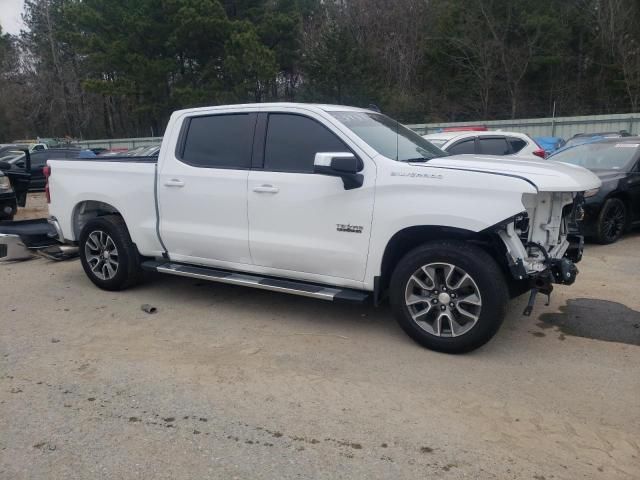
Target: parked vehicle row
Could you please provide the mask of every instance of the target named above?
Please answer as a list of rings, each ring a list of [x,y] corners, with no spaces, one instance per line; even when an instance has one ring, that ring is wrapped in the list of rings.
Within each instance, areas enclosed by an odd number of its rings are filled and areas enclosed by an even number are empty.
[[[588,198],[584,206],[585,214],[582,224],[583,234],[605,244],[613,243],[632,227],[640,224],[640,137],[626,137],[600,138],[599,140],[567,147],[550,156],[550,160],[576,165],[586,168],[595,173],[602,180],[602,186],[598,194]]]
[[[402,328],[421,345],[445,352],[465,352],[481,346],[493,336],[501,324],[508,298],[530,290],[529,313],[538,291],[549,294],[555,284],[573,284],[582,252],[582,239],[572,228],[584,198],[596,193],[601,181],[586,169],[557,162],[468,155],[449,155],[412,131],[378,112],[353,107],[278,103],[201,108],[178,111],[171,116],[158,157],[99,157],[91,159],[50,159],[46,170],[52,229],[61,241],[78,245],[83,268],[90,280],[102,289],[119,290],[140,282],[144,270],[266,289],[328,300],[360,302],[372,297],[376,305],[387,298]],[[14,237],[20,226],[13,226]]]
[[[51,158],[86,158],[95,157],[94,153],[88,150],[81,150],[77,148],[50,148],[30,153],[30,171],[31,177],[29,190],[40,190],[44,189],[46,181],[43,171],[47,161]],[[4,152],[0,158],[0,162],[5,162],[8,166],[1,170],[24,171],[26,164],[26,152],[18,150],[12,150]]]

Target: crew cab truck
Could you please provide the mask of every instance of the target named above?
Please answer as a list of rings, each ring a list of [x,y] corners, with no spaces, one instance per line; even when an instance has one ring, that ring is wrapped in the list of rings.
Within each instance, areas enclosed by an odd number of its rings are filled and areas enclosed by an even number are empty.
[[[99,158],[87,160],[49,160],[47,168],[50,220],[61,241],[78,245],[82,265],[91,282],[106,290],[119,290],[141,282],[145,270],[295,294],[327,300],[364,301],[371,296],[376,303],[388,298],[400,325],[414,340],[431,349],[452,353],[470,351],[487,342],[498,331],[510,296],[529,290],[549,293],[553,283],[573,283],[582,250],[581,238],[570,231],[584,196],[595,193],[601,181],[586,169],[557,163],[474,156],[450,156],[404,126],[377,112],[344,106],[278,103],[211,107],[176,111],[170,118],[158,158]]]

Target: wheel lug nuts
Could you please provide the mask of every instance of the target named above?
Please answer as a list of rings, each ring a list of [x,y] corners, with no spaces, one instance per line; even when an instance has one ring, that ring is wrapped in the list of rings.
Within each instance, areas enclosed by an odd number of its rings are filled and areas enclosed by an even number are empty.
[[[456,298],[456,294],[455,293],[451,293],[451,298]]]
[[[452,308],[455,306],[453,302],[452,302],[448,305]]]
[[[442,289],[442,291],[446,292],[447,290],[447,288],[443,286]]]
[[[434,295],[438,295],[440,293],[436,290],[434,290],[433,293]]]
[[[434,305],[438,303],[438,300],[437,299],[433,299],[432,302]]]
[[[442,311],[446,310],[446,306],[444,305],[442,305],[441,308]]]

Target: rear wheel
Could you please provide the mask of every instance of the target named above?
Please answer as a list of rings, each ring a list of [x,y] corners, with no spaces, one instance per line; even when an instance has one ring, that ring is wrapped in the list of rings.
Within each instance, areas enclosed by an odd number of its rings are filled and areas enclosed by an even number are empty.
[[[408,335],[426,348],[449,353],[463,353],[478,348],[493,337],[503,320],[509,296],[503,273],[494,259],[483,250],[467,243],[450,241],[425,244],[408,253],[399,263],[392,276],[390,288],[390,301],[398,322]]]
[[[610,244],[616,242],[622,235],[626,227],[627,219],[627,214],[626,207],[623,201],[617,198],[609,198],[604,204],[598,217],[597,230],[596,238],[599,244]]]
[[[134,244],[131,239],[124,221],[119,215],[110,215],[95,218],[87,222],[80,235],[79,250],[82,265],[89,279],[98,287],[107,290],[120,290],[139,283],[142,277],[142,270],[140,266],[140,257]]]

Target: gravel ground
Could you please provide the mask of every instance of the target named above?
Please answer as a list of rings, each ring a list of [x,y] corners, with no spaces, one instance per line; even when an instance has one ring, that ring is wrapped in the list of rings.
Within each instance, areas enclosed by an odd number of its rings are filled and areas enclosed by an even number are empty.
[[[465,356],[448,356],[419,348],[398,328],[386,307],[349,306],[181,278],[160,277],[127,292],[111,293],[96,289],[85,276],[78,261],[57,263],[39,259],[0,266],[0,479],[123,479],[128,478],[163,479],[217,478],[230,479],[354,478],[533,479],[639,479],[640,471],[640,235],[632,234],[614,246],[588,246],[576,286],[556,288],[549,307],[540,302],[529,319],[520,315],[526,299],[516,299],[500,332],[486,347]],[[142,303],[157,307],[155,315],[140,311]]]

